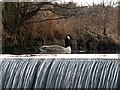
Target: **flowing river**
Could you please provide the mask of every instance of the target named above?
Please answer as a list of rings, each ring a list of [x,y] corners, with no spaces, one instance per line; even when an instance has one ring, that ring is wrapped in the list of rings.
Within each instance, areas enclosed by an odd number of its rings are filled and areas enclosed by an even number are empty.
[[[0,89],[15,88],[45,88],[43,89],[52,88],[68,88],[72,90],[76,89],[77,88],[93,88],[97,89],[102,88],[112,88],[110,89],[116,88],[120,88],[120,63],[119,59],[88,59],[74,58],[70,59],[70,58],[49,59],[29,58],[2,58],[0,62]]]

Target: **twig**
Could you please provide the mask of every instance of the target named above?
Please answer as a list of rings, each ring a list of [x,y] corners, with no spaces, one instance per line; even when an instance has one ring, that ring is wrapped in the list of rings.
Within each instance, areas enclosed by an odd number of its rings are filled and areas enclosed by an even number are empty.
[[[62,17],[54,18],[50,18],[38,21],[32,21],[26,22],[23,24],[34,23],[38,23],[50,20],[56,20],[65,18],[69,18],[66,16]]]

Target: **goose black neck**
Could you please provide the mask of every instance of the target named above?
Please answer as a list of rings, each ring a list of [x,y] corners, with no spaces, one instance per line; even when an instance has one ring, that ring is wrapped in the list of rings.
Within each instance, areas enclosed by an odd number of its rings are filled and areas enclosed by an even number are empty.
[[[71,48],[71,40],[67,38],[65,38],[65,47],[69,47],[70,46]]]

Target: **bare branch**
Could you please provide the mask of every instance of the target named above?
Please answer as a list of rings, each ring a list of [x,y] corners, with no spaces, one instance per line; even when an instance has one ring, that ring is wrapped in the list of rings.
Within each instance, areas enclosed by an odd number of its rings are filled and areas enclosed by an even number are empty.
[[[61,19],[68,18],[68,16],[64,16],[64,17],[52,18],[42,20],[38,21],[29,21],[24,23],[24,24],[33,23],[38,23],[50,20],[56,20]]]

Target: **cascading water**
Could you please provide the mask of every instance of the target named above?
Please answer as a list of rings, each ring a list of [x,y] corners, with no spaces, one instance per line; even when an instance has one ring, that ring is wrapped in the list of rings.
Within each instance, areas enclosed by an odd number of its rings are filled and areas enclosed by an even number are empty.
[[[8,58],[4,58],[0,63],[0,88],[70,88],[95,88],[119,88],[120,78],[120,73],[119,75],[120,69],[120,61],[116,59],[117,60],[112,60],[99,59],[101,60],[95,59],[25,59],[11,58],[13,59]]]

